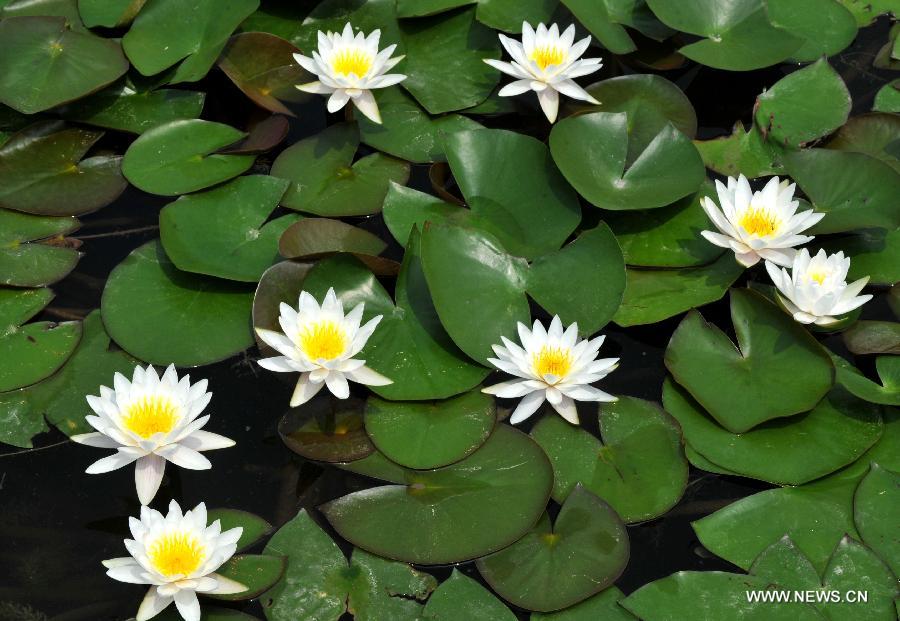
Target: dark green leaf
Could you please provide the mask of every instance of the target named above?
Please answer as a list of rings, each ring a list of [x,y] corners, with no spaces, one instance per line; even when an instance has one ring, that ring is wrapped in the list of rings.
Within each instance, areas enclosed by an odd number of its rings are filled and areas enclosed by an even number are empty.
[[[243,531],[237,543],[238,550],[243,550],[251,546],[267,535],[271,534],[274,529],[272,525],[260,517],[245,511],[224,508],[222,509],[213,509],[208,512],[208,523],[219,520],[223,532],[236,527],[242,527]]]
[[[337,400],[325,395],[321,395],[300,407],[290,409],[279,421],[278,432],[286,446],[291,450],[308,459],[330,463],[348,462],[363,459],[374,452],[375,448],[366,433],[363,416],[364,403],[357,399]]]

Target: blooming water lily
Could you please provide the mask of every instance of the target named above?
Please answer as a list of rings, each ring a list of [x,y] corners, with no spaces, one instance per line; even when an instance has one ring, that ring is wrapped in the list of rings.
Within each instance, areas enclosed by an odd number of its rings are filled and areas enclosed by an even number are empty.
[[[590,36],[574,43],[575,26],[571,25],[560,35],[558,24],[553,24],[548,28],[541,22],[535,31],[526,21],[522,29],[522,42],[516,41],[502,34],[498,35],[503,46],[512,58],[512,62],[484,59],[487,64],[517,79],[501,89],[498,94],[502,96],[515,96],[530,91],[536,91],[542,110],[552,124],[558,118],[559,94],[596,104],[600,103],[573,80],[595,72],[602,68],[602,58],[580,59],[581,55],[587,50],[591,40]]]
[[[96,414],[85,419],[97,432],[71,436],[73,441],[94,447],[116,449],[116,453],[95,462],[85,471],[90,474],[105,473],[136,462],[135,480],[139,501],[145,505],[151,502],[162,481],[166,460],[186,469],[199,470],[211,468],[211,462],[199,452],[230,447],[236,443],[229,438],[201,430],[211,416],[200,416],[210,401],[212,394],[206,391],[208,382],[204,379],[192,385],[187,375],[179,380],[175,367],[171,364],[160,379],[153,366],[135,367],[131,382],[119,372],[114,375],[114,390],[101,385],[100,396],[87,396],[87,401]]]
[[[613,402],[618,398],[589,385],[605,377],[618,366],[619,358],[596,359],[606,336],[599,336],[590,340],[579,340],[577,323],[573,323],[564,331],[559,317],[554,315],[548,331],[538,319],[534,323],[533,330],[529,330],[525,324],[517,323],[521,347],[505,337],[501,337],[504,346],[492,345],[497,358],[488,358],[489,362],[501,370],[519,378],[484,388],[483,392],[503,398],[523,398],[510,417],[510,424],[517,424],[532,415],[546,399],[560,415],[573,424],[579,423],[575,401]]]

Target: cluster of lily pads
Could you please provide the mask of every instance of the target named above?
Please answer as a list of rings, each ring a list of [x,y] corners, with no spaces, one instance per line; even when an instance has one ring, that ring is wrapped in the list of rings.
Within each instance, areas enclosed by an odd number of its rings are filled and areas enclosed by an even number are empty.
[[[315,3],[235,0],[0,0],[0,441],[24,449],[51,425],[77,442],[117,451],[87,468],[97,474],[134,463],[141,515],[131,519],[128,557],[105,561],[112,579],[151,585],[136,618],[236,621],[254,618],[235,609],[201,606],[196,596],[229,601],[259,599],[268,620],[407,619],[491,621],[613,619],[894,619],[900,559],[896,520],[900,495],[900,322],[859,318],[867,309],[900,318],[900,81],[889,82],[851,118],[851,93],[829,59],[849,46],[862,28],[898,9],[890,0],[325,0]],[[201,470],[213,466],[200,452],[235,444],[205,429],[210,392],[175,369],[212,364],[247,351],[260,367],[288,376],[278,431],[286,447],[303,458],[371,478],[371,486],[298,513],[276,531],[263,519],[236,509],[152,510],[166,464]],[[629,563],[629,526],[665,516],[683,497],[691,469],[772,484],[693,523],[703,547],[747,573],[681,571],[625,595],[614,584]],[[78,321],[45,321],[52,289],[79,264],[78,219],[115,202],[128,189],[172,199],[159,213],[159,237],[136,248],[108,275],[99,308]],[[697,139],[698,116],[682,90],[661,74],[691,63],[699,70],[753,71],[782,63],[793,69],[747,104],[753,123],[719,139]],[[661,403],[606,392],[618,359],[600,357],[607,325],[668,330]],[[867,591],[868,603],[778,604],[748,600],[746,590]],[[226,110],[240,96],[255,110],[240,127],[201,118],[212,97]],[[900,68],[900,30],[895,26],[874,62],[880,70]],[[424,568],[473,561],[482,582],[457,569],[441,584]],[[713,324],[708,306],[729,298],[731,325]],[[322,127],[297,139],[297,114]],[[323,520],[353,549],[349,559],[322,526]],[[219,72],[235,89],[206,92]],[[240,553],[268,537],[262,554]]]

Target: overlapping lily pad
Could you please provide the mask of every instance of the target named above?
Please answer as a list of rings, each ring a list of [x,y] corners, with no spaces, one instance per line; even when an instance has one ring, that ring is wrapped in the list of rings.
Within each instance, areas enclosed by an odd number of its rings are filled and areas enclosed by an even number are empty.
[[[885,85],[877,92],[873,106],[873,111],[886,112],[900,112],[900,78]]]
[[[314,264],[305,262],[283,261],[269,268],[261,277],[254,296],[252,312],[253,326],[270,330],[280,330],[279,318],[280,314],[279,308],[281,303],[285,303],[297,308],[300,291],[303,289],[303,281]],[[254,333],[260,353],[265,357],[269,357],[278,355],[273,348],[266,344]]]
[[[465,458],[481,446],[493,430],[496,418],[494,399],[476,390],[444,401],[399,403],[370,397],[366,405],[365,416],[366,431],[378,450],[391,460],[407,468],[428,469],[445,466]]]
[[[382,556],[423,564],[450,563],[480,557],[505,547],[523,536],[534,524],[543,511],[552,486],[552,468],[540,448],[527,435],[501,424],[481,448],[461,462],[436,470],[407,472],[406,484],[385,486],[353,493],[326,504],[321,509],[340,535],[354,544]]]
[[[34,114],[90,94],[112,83],[127,71],[128,63],[118,42],[88,33],[68,29],[66,17],[23,16],[6,18],[0,21],[0,102],[26,114]]]
[[[277,206],[288,185],[287,181],[267,176],[242,176],[224,185],[204,192],[182,197],[165,207],[160,213],[160,229],[161,241],[167,255],[179,270],[245,282],[258,282],[265,270],[278,260],[278,241],[284,231],[300,217],[296,215],[285,215],[268,222],[269,215]]]
[[[582,601],[609,586],[624,570],[629,554],[628,536],[624,525],[614,510],[605,501],[578,485],[567,498],[554,524],[546,513],[530,532],[510,547],[477,561],[479,571],[492,588],[511,603],[530,610],[545,611],[559,610]]]
[[[186,273],[178,270],[167,257],[159,241],[152,241],[136,249],[112,271],[104,289],[101,306],[103,321],[111,337],[127,351],[136,357],[154,364],[188,366],[206,364],[224,359],[251,346],[253,339],[250,322],[252,298],[252,290],[228,281]]]
[[[575,605],[556,612],[548,613],[532,613],[529,621],[595,621],[600,618],[606,621],[636,621],[635,617],[617,603],[624,598],[624,594],[615,586],[610,586],[599,593]]]
[[[144,5],[147,0],[78,0],[78,9],[86,27],[92,28],[99,26],[110,28],[123,26],[131,22]]]
[[[375,152],[353,163],[353,159],[359,144],[359,132],[354,124],[337,124],[311,137],[300,141],[283,151],[273,163],[271,175],[292,181],[282,201],[284,207],[325,216],[366,215],[379,212],[390,182],[405,183],[409,176],[409,164]]]
[[[37,216],[0,209],[0,284],[22,287],[36,287],[53,283],[65,277],[77,264],[80,255],[63,236],[79,228],[80,224],[74,217],[53,217]]]
[[[453,621],[462,617],[469,621],[516,621],[516,615],[511,611],[489,591],[474,580],[454,568],[449,578],[440,585],[430,597],[423,611],[426,621]]]
[[[557,0],[397,0],[397,10],[399,17],[417,17],[435,14],[466,5],[477,4],[477,17],[479,21],[493,28],[514,33],[520,33],[523,20],[533,24],[541,22],[548,23],[557,5]]]
[[[660,129],[633,160],[628,160],[630,145],[633,139],[629,134],[628,113],[597,112],[568,118],[556,124],[550,136],[550,146],[554,160],[567,179],[582,196],[597,207],[614,210],[647,209],[662,207],[698,190],[705,177],[704,165],[700,156],[690,139],[668,122]],[[607,145],[604,149],[596,149],[597,144]],[[647,138],[639,136],[641,143]]]
[[[311,261],[339,253],[351,253],[377,275],[396,275],[400,266],[395,261],[378,256],[387,248],[387,244],[377,236],[365,230],[348,224],[339,220],[324,218],[305,218],[287,227],[279,241],[279,252],[285,258]]]
[[[356,31],[368,34],[377,29],[381,30],[381,45],[398,44],[398,52],[403,53],[402,37],[397,19],[396,0],[367,0],[363,3],[356,0],[323,0],[303,19],[298,28],[292,34],[290,41],[306,53],[317,49],[317,32],[341,32],[346,23],[350,22]]]
[[[582,428],[570,425],[557,416],[545,416],[532,430],[531,435],[546,452],[554,468],[554,484],[553,499],[562,503],[579,484],[608,502],[625,522],[638,522],[662,515],[679,501],[687,484],[688,466],[683,453],[680,428],[674,420],[653,403],[631,397],[620,397],[618,402],[604,405],[600,412],[601,441]]]
[[[530,264],[522,258],[508,254],[496,238],[481,231],[460,226],[428,224],[422,237],[422,253],[425,275],[441,322],[456,344],[473,359],[483,360],[492,355],[491,345],[500,343],[500,336],[514,337],[518,321],[530,325],[529,296],[552,314],[559,314],[565,323],[577,322],[583,334],[592,334],[604,326],[616,311],[624,288],[624,264],[618,244],[608,227],[604,224],[585,232],[564,248],[537,258]]]
[[[86,30],[81,18],[76,0],[6,0],[0,3],[0,18],[6,18],[22,16],[62,17],[66,19],[66,24],[69,29],[82,32]]]
[[[653,39],[662,40],[673,32],[658,20],[644,2],[611,0],[562,0],[562,4],[595,36],[602,46],[615,54],[625,54],[636,51],[637,47],[625,27],[630,27]]]
[[[789,32],[804,41],[800,48],[792,53],[792,59],[802,62],[816,60],[824,56],[831,56],[840,52],[852,43],[857,33],[857,25],[853,14],[836,0],[783,0],[766,2],[767,14],[772,24]]]
[[[243,531],[237,543],[238,551],[244,550],[256,543],[264,537],[272,533],[274,527],[262,518],[249,512],[233,509],[220,508],[209,510],[207,515],[209,524],[219,519],[223,532],[236,527],[241,527]]]
[[[282,440],[288,448],[305,458],[328,463],[338,463],[359,460],[372,454],[376,450],[366,433],[363,416],[364,403],[358,399],[338,400],[322,395],[298,408],[292,408],[279,420],[278,431]]]
[[[849,235],[836,237],[823,242],[822,246],[830,253],[841,251],[852,260],[847,274],[848,282],[868,276],[870,284],[890,286],[900,281],[900,229],[889,230],[883,229],[862,229]]]
[[[381,322],[360,355],[371,368],[391,379],[395,383],[385,386],[373,387],[373,392],[387,399],[417,400],[446,398],[471,389],[485,377],[488,371],[466,359],[443,330],[431,301],[421,262],[418,239],[413,238],[408,246],[396,287],[396,304],[370,271],[352,256],[338,256],[323,260],[310,271],[303,284],[305,290],[322,299],[329,288],[334,288],[348,310],[360,302],[365,304],[364,322],[377,315],[383,315]]]
[[[272,588],[283,577],[287,564],[286,557],[270,555],[244,554],[232,556],[216,571],[225,577],[245,585],[248,589],[234,594],[207,594],[206,596],[214,599],[228,601],[243,601],[257,598]]]
[[[777,146],[765,141],[758,129],[752,126],[749,131],[745,130],[742,122],[738,121],[735,125],[731,135],[707,140],[698,140],[694,142],[707,168],[724,175],[737,177],[740,173],[751,179],[766,175],[773,175],[782,170],[776,154]]]
[[[858,355],[873,354],[900,354],[900,323],[888,321],[876,321],[866,320],[857,322],[842,334],[844,343],[851,352]]]
[[[706,410],[721,425],[733,433],[743,433],[766,421],[811,410],[830,389],[834,380],[834,370],[828,354],[816,340],[789,316],[759,294],[748,289],[733,289],[731,293],[731,313],[738,344],[737,349],[727,335],[695,312],[689,313],[674,332],[666,350],[665,363],[670,373]],[[789,385],[783,380],[787,377],[791,378]]]
[[[889,405],[900,406],[900,358],[892,355],[879,356],[876,360],[876,366],[882,386],[866,377],[848,362],[842,358],[832,354],[832,358],[836,369],[836,381],[854,395],[869,402]]]
[[[900,569],[900,541],[896,536],[896,526],[891,516],[896,516],[900,503],[900,475],[885,468],[876,463],[872,463],[870,472],[863,478],[856,490],[854,497],[854,521],[864,541],[891,569],[896,575]]]
[[[838,130],[827,144],[827,148],[845,151],[864,153],[881,160],[900,172],[900,117],[895,114],[873,112],[852,118]]]
[[[0,148],[0,207],[42,215],[76,215],[94,211],[107,205],[120,195],[127,185],[120,171],[121,157],[106,155],[84,157],[95,143],[102,137],[104,133],[66,126],[61,122],[43,121],[29,126],[11,136]]]

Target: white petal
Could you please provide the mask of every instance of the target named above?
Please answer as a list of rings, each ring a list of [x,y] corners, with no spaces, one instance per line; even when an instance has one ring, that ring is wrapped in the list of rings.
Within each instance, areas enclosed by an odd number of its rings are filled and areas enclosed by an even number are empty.
[[[326,86],[320,81],[314,81],[312,82],[300,85],[296,85],[296,88],[301,91],[314,94],[329,95],[335,91],[334,87]]]
[[[368,367],[364,366],[345,374],[347,379],[361,384],[372,386],[378,386],[391,385],[393,381]]]
[[[760,261],[760,257],[756,252],[750,251],[752,252],[740,253],[735,253],[735,257],[739,264],[743,265],[745,267],[751,267]]]
[[[200,605],[196,593],[192,590],[181,590],[175,594],[174,600],[177,608],[185,621],[200,621],[201,615]]]
[[[589,385],[580,385],[576,386],[563,386],[559,389],[566,395],[577,401],[612,402],[617,400],[617,398],[601,390]]]
[[[565,419],[569,422],[575,425],[579,424],[579,420],[575,403],[569,396],[563,396],[562,400],[557,404],[552,404],[553,408]]]
[[[353,99],[353,103],[360,112],[372,121],[380,125],[382,122],[378,106],[371,91],[365,90],[357,97]]]
[[[514,380],[496,384],[482,389],[483,393],[495,395],[500,398],[515,398],[522,397],[534,391],[528,384],[520,380]]]
[[[223,595],[240,593],[248,590],[248,587],[236,581],[216,573],[213,573],[208,576],[214,579],[218,585],[215,588],[207,592],[211,594],[218,594]]]
[[[118,448],[120,443],[99,432],[91,432],[93,433],[79,434],[69,437],[72,441],[89,446],[100,448]]]
[[[326,385],[332,394],[339,399],[347,399],[349,396],[349,386],[345,376],[341,371],[336,371],[329,374],[325,380]]]
[[[537,93],[541,108],[548,119],[550,123],[554,123],[558,117],[559,96],[556,90],[550,88]]]
[[[95,462],[88,467],[85,472],[89,474],[100,474],[109,472],[125,466],[136,460],[141,456],[125,452],[119,451],[117,453],[101,459]]]
[[[566,79],[553,83],[553,87],[562,94],[573,99],[584,101],[594,104],[598,104],[601,103],[597,100],[584,89],[576,83],[570,79]]]
[[[109,568],[106,573],[111,578],[121,582],[133,584],[148,584],[148,580],[144,577],[145,571],[138,563],[127,565],[119,565]]]
[[[515,96],[525,93],[531,90],[531,80],[527,79],[519,79],[506,85],[498,91],[498,96],[504,97]]]
[[[156,587],[152,587],[147,593],[140,606],[136,617],[136,621],[147,621],[160,613],[174,601],[173,596],[163,596],[159,594]]]
[[[345,90],[341,89],[332,93],[327,102],[327,109],[329,113],[334,113],[342,109],[346,105],[350,98]]]
[[[231,447],[235,445],[235,441],[221,435],[201,430],[192,433],[178,442],[183,446],[198,451],[204,451],[220,449]]]
[[[524,397],[513,412],[509,420],[510,424],[517,424],[523,421],[532,415],[541,405],[545,401],[544,391],[537,391],[529,394]]]
[[[291,357],[295,353],[297,349],[294,343],[283,334],[271,330],[260,328],[255,328],[256,332],[262,341],[277,351],[284,356]]]
[[[723,234],[709,231],[701,231],[701,235],[711,243],[722,248],[731,248],[730,242],[731,238]]]
[[[518,65],[513,63],[492,59],[482,59],[485,63],[497,69],[503,73],[522,80],[532,80],[534,76],[533,76]]]
[[[309,381],[309,373],[303,373],[299,378],[290,401],[290,407],[297,407],[307,402],[315,396],[324,386],[323,382],[314,383]]]
[[[204,470],[212,468],[211,462],[199,452],[181,444],[170,444],[158,450],[157,454],[176,465],[183,468],[193,470]]]

